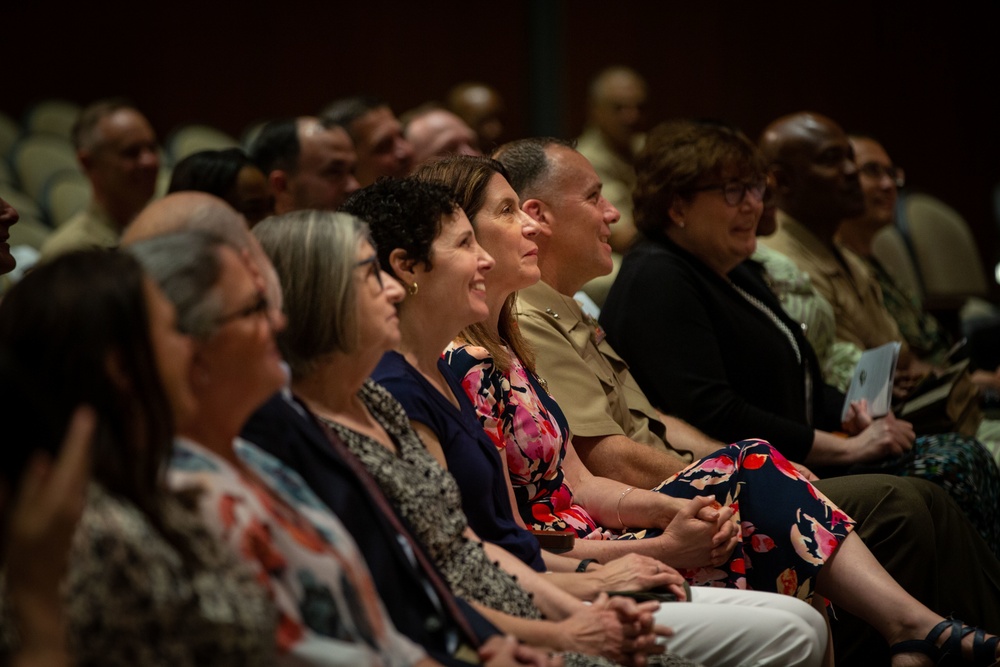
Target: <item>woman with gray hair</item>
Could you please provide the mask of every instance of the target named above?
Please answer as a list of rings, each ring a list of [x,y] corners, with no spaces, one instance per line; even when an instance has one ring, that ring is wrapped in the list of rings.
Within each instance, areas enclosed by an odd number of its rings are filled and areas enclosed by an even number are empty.
[[[452,589],[470,601],[495,625],[529,643],[571,652],[571,664],[606,664],[605,658],[632,663],[662,650],[653,641],[665,629],[654,628],[651,613],[656,604],[637,605],[630,600],[600,595],[590,607],[579,601],[561,608],[545,608],[548,616],[558,621],[545,621],[528,594],[488,558],[462,512],[459,489],[454,479],[425,449],[398,402],[368,378],[385,352],[399,344],[400,336],[396,305],[405,297],[403,287],[382,270],[362,222],[346,214],[299,212],[263,221],[254,230],[282,281],[288,327],[278,339],[292,370],[292,388],[314,414],[359,457],[434,560]],[[321,497],[326,486],[323,469],[300,470]]]
[[[284,385],[286,377],[273,337],[283,324],[270,308],[260,280],[241,253],[210,232],[178,232],[138,242],[130,247],[177,308],[179,329],[195,338],[191,384],[198,408],[180,422],[168,481],[175,490],[195,493],[201,515],[220,540],[251,565],[277,605],[280,617],[275,634],[282,661],[288,664],[337,665],[435,665],[416,644],[399,634],[386,614],[361,555],[349,534],[291,469],[236,435],[253,411]]]

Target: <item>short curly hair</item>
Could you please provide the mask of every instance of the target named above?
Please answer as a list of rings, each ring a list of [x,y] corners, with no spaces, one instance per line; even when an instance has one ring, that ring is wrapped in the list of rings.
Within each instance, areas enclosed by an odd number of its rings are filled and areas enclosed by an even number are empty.
[[[634,218],[637,228],[650,238],[662,238],[668,212],[677,196],[687,200],[692,196],[694,189],[708,182],[721,179],[728,172],[733,171],[738,178],[765,178],[767,165],[758,148],[736,127],[713,121],[673,120],[660,124],[649,133],[644,147],[636,159],[636,185],[633,192]]]
[[[428,269],[432,268],[432,243],[441,233],[443,220],[455,214],[459,207],[449,188],[441,184],[425,182],[410,178],[398,179],[384,179],[353,193],[339,210],[355,216],[368,224],[381,267],[398,279],[389,262],[389,255],[396,249],[404,250],[408,258],[424,265]]]

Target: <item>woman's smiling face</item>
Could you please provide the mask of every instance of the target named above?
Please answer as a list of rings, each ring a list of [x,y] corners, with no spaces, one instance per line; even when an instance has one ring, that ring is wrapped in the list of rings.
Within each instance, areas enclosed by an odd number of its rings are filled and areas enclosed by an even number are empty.
[[[541,278],[538,266],[538,248],[533,239],[539,232],[538,224],[520,209],[518,197],[505,178],[497,172],[490,180],[484,203],[473,220],[477,241],[496,261],[487,281],[487,289],[492,293],[507,294],[534,284]]]
[[[442,223],[439,233],[431,245],[429,269],[421,264],[414,268],[419,291],[411,300],[413,305],[424,305],[433,310],[435,318],[446,318],[455,335],[463,328],[486,318],[490,312],[486,300],[486,281],[495,261],[479,244],[472,227],[464,211],[459,208],[450,216],[446,216]]]

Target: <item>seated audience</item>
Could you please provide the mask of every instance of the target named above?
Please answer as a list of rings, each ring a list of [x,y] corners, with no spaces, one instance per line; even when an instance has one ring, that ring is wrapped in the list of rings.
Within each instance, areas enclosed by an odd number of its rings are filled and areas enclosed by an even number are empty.
[[[562,651],[574,651],[621,659],[632,653],[657,652],[648,605],[636,607],[629,601],[600,596],[590,608],[578,603],[572,608],[546,607],[547,615],[561,619],[559,623],[542,621],[529,596],[510,577],[487,559],[477,538],[468,529],[454,480],[431,458],[409,426],[399,405],[382,389],[367,379],[382,354],[398,342],[399,330],[394,306],[405,295],[401,285],[382,272],[364,226],[356,218],[309,212],[270,219],[254,230],[282,281],[289,328],[278,338],[292,372],[292,387],[310,409],[365,465],[431,556],[452,589],[475,604],[495,624],[527,641]],[[311,478],[313,489],[324,495],[323,470],[301,471]],[[625,649],[626,640],[635,647]]]
[[[176,330],[174,309],[130,256],[93,249],[61,257],[29,274],[7,294],[0,306],[0,346],[18,360],[30,378],[45,379],[43,414],[33,422],[35,440],[6,441],[10,448],[35,449],[34,443],[53,451],[80,405],[87,405],[93,414],[92,473],[82,514],[70,550],[63,589],[68,651],[78,665],[271,665],[274,661],[274,610],[252,573],[225,549],[219,547],[184,498],[167,491],[163,475],[175,424],[187,418],[196,408],[187,382],[193,366],[191,341]],[[9,637],[5,637],[4,653],[12,648]],[[50,557],[58,558],[58,541]]]
[[[293,661],[356,664],[359,659],[404,660],[413,653],[384,620],[377,619],[371,598],[355,613],[349,590],[371,591],[370,579],[351,555],[355,543],[339,528],[340,524],[292,472],[246,442],[233,440],[233,451],[240,456],[239,475],[225,474],[228,468],[207,466],[213,455],[206,449],[189,441],[175,461],[171,482],[202,487],[207,495],[200,506],[212,525],[219,528],[218,506],[213,499],[220,491],[242,499],[243,512],[233,515],[223,536],[240,554],[254,562],[274,594],[283,615],[278,637],[282,655]],[[258,396],[262,383],[274,383],[273,331],[284,326],[280,306],[281,293],[272,267],[240,216],[218,199],[199,193],[176,193],[148,207],[129,230],[131,239],[139,248],[165,234],[184,229],[207,230],[227,241],[215,254],[204,252],[194,258],[189,241],[166,240],[140,251],[160,275],[172,277],[170,293],[181,301],[182,322],[217,327],[216,333],[198,344],[196,354],[201,372],[196,390],[212,416],[182,427],[225,454],[220,437],[240,421],[232,413],[245,411],[249,394]],[[390,614],[401,631],[444,665],[476,661],[476,646],[482,659],[508,661],[515,652],[517,661],[546,664],[543,656],[494,637],[496,630],[452,596],[434,571],[423,569],[417,546],[399,521],[380,512],[386,502],[365,492],[372,488],[356,475],[359,467],[339,456],[333,442],[320,432],[324,459],[340,462],[347,472],[336,477],[337,489],[345,501],[336,508],[349,524],[359,520],[365,529],[352,531],[380,589],[386,588]],[[265,306],[259,294],[254,306],[221,323],[211,313],[225,306],[218,299],[233,297],[231,280],[201,295],[205,283],[214,279],[210,267],[226,260],[227,275],[233,277],[232,248],[251,260],[251,282],[260,290],[260,276],[277,299]],[[286,445],[312,436],[318,427],[279,393],[268,403],[272,415],[278,407],[279,418],[265,420],[268,432],[282,431],[274,440]],[[263,526],[273,539],[250,554],[239,541],[243,535],[252,540]],[[239,369],[226,371],[227,360],[241,359]],[[229,515],[230,500],[222,499],[223,522]],[[283,506],[289,510],[275,518],[274,510]],[[346,567],[347,583],[336,583]],[[227,390],[233,394],[226,400],[217,393]],[[314,530],[325,537],[317,541]]]
[[[586,316],[572,297],[581,284],[611,269],[606,225],[614,224],[615,212],[591,194],[601,191],[599,178],[589,163],[562,141],[553,139],[524,139],[502,146],[495,155],[508,170],[524,210],[544,229],[536,238],[541,281],[518,294],[518,326],[535,349],[538,375],[546,379],[548,392],[559,402],[572,431],[574,448],[592,473],[648,489],[690,463],[688,452],[711,451],[722,446],[680,420],[668,417],[654,409],[594,318]],[[886,569],[905,589],[931,609],[946,610],[978,625],[1000,628],[1000,563],[940,487],[923,480],[882,475],[857,475],[814,481],[815,486],[859,522],[856,530]],[[835,627],[836,655],[841,664],[883,664],[888,661],[888,647],[863,622],[840,609]],[[955,577],[976,579],[952,586],[937,586],[935,578],[955,583]],[[767,217],[767,199],[761,226]]]
[[[483,198],[482,210],[473,218],[478,241],[496,260],[485,285],[490,317],[479,327],[466,328],[461,341],[445,356],[457,370],[489,436],[504,449],[521,516],[529,525],[571,528],[587,540],[577,540],[575,551],[607,557],[627,550],[651,553],[679,565],[687,576],[699,582],[775,590],[809,599],[817,592],[869,621],[891,645],[897,664],[922,660],[922,653],[937,655],[935,643],[947,631],[953,652],[963,650],[961,623],[944,620],[912,599],[879,565],[852,529],[854,522],[829,502],[775,451],[758,440],[729,446],[663,483],[657,494],[591,476],[574,454],[561,413],[529,369],[534,364],[512,321],[514,293],[538,280],[537,248],[531,240],[538,226],[518,209],[518,199],[505,178],[502,166],[494,161],[487,187],[477,187],[476,173],[484,158],[449,158],[419,170],[418,178],[450,184],[464,208],[470,208],[467,198]],[[739,533],[728,530],[735,509],[750,540],[745,552]],[[755,485],[740,483],[746,479],[761,479],[769,501],[755,502]],[[999,638],[992,638],[976,649],[993,659]],[[595,517],[578,504],[568,481],[573,485],[578,500],[594,507]],[[649,528],[623,535],[630,525]],[[668,492],[691,499],[686,502],[669,497]]]
[[[511,568],[503,556],[487,549],[538,600],[548,593],[534,580],[554,584],[583,599],[591,600],[601,591],[644,590],[682,581],[678,572],[654,559],[634,554],[603,564],[591,560],[579,561],[539,550],[536,540],[516,521],[509,498],[505,462],[478,422],[474,407],[441,357],[441,350],[465,327],[487,317],[484,286],[494,261],[477,244],[468,219],[443,186],[400,178],[365,187],[345,204],[345,210],[369,221],[380,262],[405,286],[418,286],[398,307],[401,335],[400,345],[384,355],[372,377],[398,399],[426,449],[455,476],[461,494],[462,506],[475,533],[488,542],[500,546],[537,570],[548,570],[548,576],[540,578]],[[790,665],[817,665],[823,657],[828,632],[821,616],[806,604],[787,595],[700,587],[689,604],[663,604],[656,615],[657,621],[676,630],[668,645],[672,654],[719,667],[757,662]],[[750,626],[743,621],[750,605],[757,621]],[[479,212],[474,206],[469,209],[474,217]]]
[[[88,207],[64,223],[46,240],[41,249],[41,262],[71,250],[92,247],[115,247],[124,228],[146,204],[154,194],[160,165],[155,133],[146,118],[127,100],[112,99],[96,102],[83,109],[72,131],[72,140],[80,163],[92,189],[91,201]]]
[[[450,89],[446,96],[446,102],[448,109],[460,117],[478,136],[482,146],[490,149],[498,145],[504,133],[501,117],[504,111],[503,101],[498,91],[485,83],[477,82],[463,82]]]
[[[433,158],[456,154],[465,155],[480,155],[478,138],[475,133],[463,120],[453,113],[435,104],[429,104],[404,114],[402,119],[404,136],[413,146],[413,163],[417,166]]]
[[[277,215],[302,209],[336,210],[351,192],[359,188],[355,173],[357,158],[351,138],[343,127],[310,116],[269,122],[263,127],[250,148],[250,157],[265,175]]]
[[[380,99],[360,96],[335,101],[321,113],[323,121],[343,126],[350,135],[357,153],[357,164],[356,177],[362,187],[369,185],[382,176],[393,178],[406,176],[412,169],[414,157],[412,146],[403,135],[401,124],[388,105]]]
[[[266,176],[239,147],[221,150],[208,150],[197,152],[183,159],[174,166],[167,193],[190,190],[209,193],[224,200],[244,217],[251,227],[274,211],[273,197],[269,194]]]

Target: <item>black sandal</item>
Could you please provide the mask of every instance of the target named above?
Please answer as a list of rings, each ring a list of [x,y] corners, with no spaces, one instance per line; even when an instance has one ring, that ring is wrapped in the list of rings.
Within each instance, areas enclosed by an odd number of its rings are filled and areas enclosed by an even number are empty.
[[[1000,637],[995,636],[987,640],[984,630],[967,626],[960,620],[951,618],[940,621],[923,640],[906,640],[890,646],[890,655],[905,653],[920,653],[926,655],[937,665],[969,664],[984,667],[991,667],[1000,663],[996,655],[997,646],[1000,642]],[[969,634],[973,634],[972,661],[968,661],[963,657],[962,639]],[[951,630],[947,638],[939,647],[938,640],[946,630]]]

